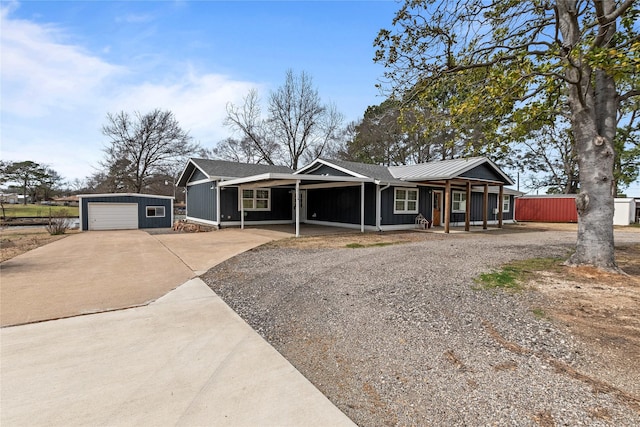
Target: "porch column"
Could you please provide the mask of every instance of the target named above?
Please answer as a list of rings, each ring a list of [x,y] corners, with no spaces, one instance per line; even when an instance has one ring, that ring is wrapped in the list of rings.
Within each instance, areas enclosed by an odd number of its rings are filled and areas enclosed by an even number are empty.
[[[445,205],[444,214],[445,218],[444,227],[444,232],[449,234],[450,230],[450,226],[451,206],[451,183],[447,179],[445,187],[445,201],[444,199]]]
[[[243,190],[241,186],[239,187],[238,188],[238,194],[241,210],[240,209],[241,217],[241,229],[244,229],[244,211],[243,194]]]
[[[471,182],[467,180],[466,189],[466,197],[465,218],[465,231],[470,231],[470,227],[471,205]]]
[[[364,233],[365,221],[365,184],[363,181],[361,184],[361,232]]]
[[[296,216],[295,221],[295,236],[298,237],[300,236],[300,180],[296,180],[295,191],[295,212]]]
[[[487,228],[487,220],[488,212],[487,214],[488,206],[488,184],[484,183],[483,200],[482,213],[483,229],[486,230]]]
[[[501,184],[499,185],[498,206],[498,228],[502,228],[503,226],[503,185]]]
[[[375,224],[378,231],[380,231],[381,225],[380,217],[381,209],[381,196],[380,185],[376,183],[376,220]]]
[[[221,215],[221,211],[220,207],[221,203],[221,192],[220,185],[219,185],[221,181],[217,181],[219,182],[216,182],[216,221],[218,225],[218,228],[220,228]]]

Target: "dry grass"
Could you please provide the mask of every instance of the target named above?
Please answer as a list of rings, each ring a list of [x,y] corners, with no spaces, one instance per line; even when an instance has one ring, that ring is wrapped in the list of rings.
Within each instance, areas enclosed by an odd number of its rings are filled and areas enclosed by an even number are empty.
[[[37,228],[8,228],[0,230],[0,262],[3,262],[21,254],[65,237],[65,235],[50,235],[43,226]]]

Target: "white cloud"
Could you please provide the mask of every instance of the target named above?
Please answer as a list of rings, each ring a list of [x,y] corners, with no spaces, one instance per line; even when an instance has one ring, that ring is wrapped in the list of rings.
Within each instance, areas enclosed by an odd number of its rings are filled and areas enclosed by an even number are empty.
[[[124,68],[107,63],[96,56],[87,53],[80,47],[63,43],[65,35],[62,30],[52,25],[40,25],[24,20],[10,19],[11,7],[4,7],[0,12],[2,32],[0,32],[0,49],[2,53],[1,79],[2,83],[2,111],[24,117],[40,117],[51,113],[57,109],[70,109],[91,105],[107,80],[123,72]]]
[[[235,80],[231,77],[194,70],[184,65],[184,72],[176,73],[176,65],[181,59],[169,58],[150,69],[137,70],[137,63],[112,64],[101,58],[99,53],[90,52],[71,42],[72,38],[63,29],[53,25],[44,25],[11,17],[15,4],[0,9],[2,27],[0,48],[2,56],[0,104],[0,126],[2,137],[2,159],[14,161],[31,160],[49,165],[68,179],[83,178],[92,173],[102,157],[104,138],[100,132],[107,113],[123,110],[145,112],[156,108],[172,110],[182,126],[189,131],[196,141],[209,148],[230,133],[222,124],[226,114],[226,104],[230,102],[239,103],[255,83]]]
[[[172,81],[161,83],[147,83],[127,88],[111,105],[110,112],[125,111],[139,111],[143,113],[158,108],[172,111],[184,129],[189,130],[191,135],[198,141],[208,148],[229,135],[230,131],[222,125],[226,115],[226,106],[228,102],[239,103],[251,88],[258,88],[257,83],[233,80],[227,76],[215,74],[200,74],[186,67],[185,74],[177,77]]]

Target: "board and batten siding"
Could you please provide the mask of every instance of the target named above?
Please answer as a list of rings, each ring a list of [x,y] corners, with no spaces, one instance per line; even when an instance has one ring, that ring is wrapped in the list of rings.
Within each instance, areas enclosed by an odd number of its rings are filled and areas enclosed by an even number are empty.
[[[206,182],[187,186],[187,210],[186,214],[189,218],[205,220],[206,221],[216,221],[216,211],[217,207],[216,194],[216,182]]]
[[[138,206],[138,228],[163,228],[172,226],[172,200],[168,198],[161,198],[138,196],[119,195],[115,196],[99,196],[93,197],[84,195],[81,199],[81,213],[82,211],[81,226],[82,230],[89,230],[88,222],[89,203],[116,203],[125,204],[136,203]],[[149,206],[163,206],[165,209],[165,217],[146,217],[146,208]]]
[[[381,192],[381,225],[401,225],[415,224],[416,217],[421,213],[425,218],[430,219],[432,215],[431,204],[431,189],[423,186],[418,186],[418,213],[394,214],[395,196],[395,188],[412,188],[410,187],[391,187]]]
[[[471,178],[501,182],[503,178],[491,168],[490,168],[488,164],[483,164],[461,174],[460,177]]]
[[[470,222],[478,222],[483,220],[482,212],[483,200],[484,196],[483,192],[471,192],[471,205]],[[498,194],[492,193],[488,193],[487,214],[487,221],[495,221],[498,219],[498,215],[494,213],[494,209],[498,208]],[[451,201],[452,207],[451,215],[450,219],[452,223],[465,223],[465,213],[457,212],[453,212],[453,200]],[[513,220],[514,204],[514,196],[509,195],[510,201],[508,212],[503,212],[502,219],[505,220]],[[459,189],[455,188],[451,191],[460,192],[466,192],[466,189]]]
[[[271,189],[270,211],[245,211],[245,221],[292,221],[293,200],[290,188],[281,188],[275,187]],[[239,192],[237,187],[224,187],[221,191],[221,222],[236,222],[241,220],[241,213],[239,209],[238,196]]]
[[[205,175],[202,171],[197,168],[195,168],[189,180],[191,182],[199,181],[208,179],[207,175]]]
[[[349,224],[361,224],[361,219],[360,215],[361,209],[361,196],[360,192],[361,188],[359,184],[357,186],[332,188],[312,189],[307,190],[307,207],[306,209],[307,219],[311,221],[319,221]],[[365,186],[365,225],[375,226],[375,185],[368,183]]]

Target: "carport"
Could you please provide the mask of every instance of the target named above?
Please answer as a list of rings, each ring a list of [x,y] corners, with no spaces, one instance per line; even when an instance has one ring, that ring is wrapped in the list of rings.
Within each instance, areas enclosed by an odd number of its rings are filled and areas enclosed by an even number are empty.
[[[355,177],[320,175],[286,174],[288,173],[267,173],[259,175],[246,177],[221,182],[217,187],[219,192],[226,187],[237,186],[241,195],[243,190],[248,189],[282,187],[291,187],[294,195],[295,223],[295,236],[300,237],[301,211],[304,207],[301,195],[303,190],[327,188],[352,187],[360,187],[360,231],[365,232],[365,183],[374,183],[379,184],[374,179],[366,177]],[[240,203],[241,230],[245,228],[244,219],[245,215],[244,210],[244,205]]]

